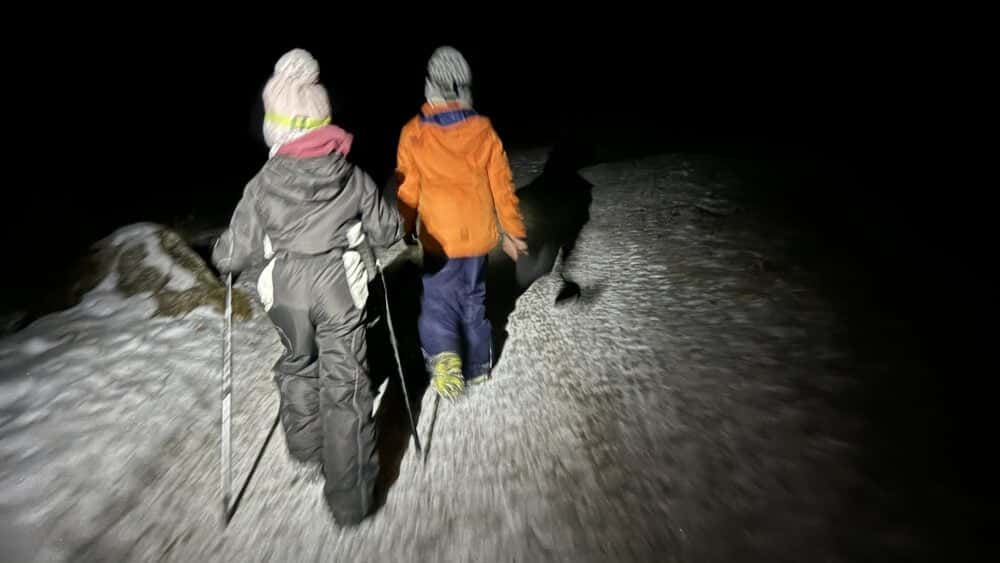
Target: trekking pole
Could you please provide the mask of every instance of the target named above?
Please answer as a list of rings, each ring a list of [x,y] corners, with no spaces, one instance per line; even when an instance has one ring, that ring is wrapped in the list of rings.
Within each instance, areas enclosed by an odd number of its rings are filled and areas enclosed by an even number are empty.
[[[231,517],[230,511],[232,486],[231,457],[231,423],[232,369],[232,274],[228,273],[226,280],[226,287],[224,333],[222,375],[221,452],[221,483],[223,494],[223,519],[226,526],[229,522]]]
[[[398,345],[395,334],[391,317],[387,286],[384,273],[380,262],[376,261],[377,270],[382,283],[383,291],[385,302],[386,323],[388,327],[398,369],[406,407],[417,453],[422,457],[422,450],[416,424],[413,415],[404,374],[402,363],[400,358]]]
[[[428,429],[426,445],[427,449],[426,451],[428,456],[431,447],[435,425],[438,414],[438,407],[441,395],[435,392],[434,395],[431,419],[428,425],[429,429]],[[424,457],[421,462],[426,462],[426,457]]]
[[[273,436],[280,422],[280,412],[275,418],[261,448],[259,449],[254,462],[250,470],[239,491],[228,510],[226,517],[227,524],[232,518],[236,512],[262,459]]]

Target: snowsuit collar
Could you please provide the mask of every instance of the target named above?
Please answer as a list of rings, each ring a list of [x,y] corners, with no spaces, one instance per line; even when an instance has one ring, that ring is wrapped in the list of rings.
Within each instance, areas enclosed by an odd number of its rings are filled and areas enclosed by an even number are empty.
[[[460,101],[455,101],[442,104],[435,104],[425,103],[421,110],[420,120],[424,123],[432,123],[441,126],[447,126],[462,122],[469,117],[477,115],[477,112],[467,104]]]

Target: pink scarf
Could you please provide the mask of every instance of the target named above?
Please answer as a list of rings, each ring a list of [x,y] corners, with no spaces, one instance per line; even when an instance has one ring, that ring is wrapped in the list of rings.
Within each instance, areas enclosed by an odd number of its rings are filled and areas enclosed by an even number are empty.
[[[305,135],[280,147],[276,154],[302,159],[323,156],[336,152],[340,153],[346,156],[350,151],[353,135],[334,125],[327,125]]]

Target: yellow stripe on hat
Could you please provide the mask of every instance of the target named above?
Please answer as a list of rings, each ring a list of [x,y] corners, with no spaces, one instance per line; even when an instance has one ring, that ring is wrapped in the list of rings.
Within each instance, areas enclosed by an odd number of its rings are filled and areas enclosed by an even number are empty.
[[[328,125],[331,121],[330,117],[322,119],[310,118],[306,116],[297,116],[289,117],[267,112],[264,119],[278,125],[300,130],[305,130],[312,129]]]

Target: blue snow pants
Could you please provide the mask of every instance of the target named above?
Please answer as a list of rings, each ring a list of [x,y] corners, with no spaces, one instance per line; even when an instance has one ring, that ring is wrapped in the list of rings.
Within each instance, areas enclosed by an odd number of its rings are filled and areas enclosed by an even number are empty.
[[[492,368],[492,328],[486,317],[485,300],[486,295],[485,276],[487,257],[451,258],[426,253],[422,278],[423,293],[418,328],[423,354],[427,360],[443,352],[457,352],[462,358],[463,374],[466,379],[487,373]]]

